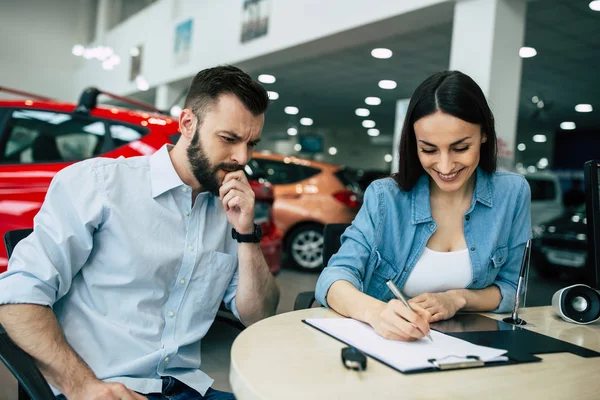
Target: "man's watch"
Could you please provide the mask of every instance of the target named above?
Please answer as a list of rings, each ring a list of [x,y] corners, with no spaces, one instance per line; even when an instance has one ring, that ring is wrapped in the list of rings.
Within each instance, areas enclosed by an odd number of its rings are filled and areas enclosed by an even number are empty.
[[[236,231],[235,228],[232,228],[232,238],[236,240],[239,243],[259,243],[262,238],[262,230],[258,224],[254,224],[254,231],[250,234],[241,234]]]

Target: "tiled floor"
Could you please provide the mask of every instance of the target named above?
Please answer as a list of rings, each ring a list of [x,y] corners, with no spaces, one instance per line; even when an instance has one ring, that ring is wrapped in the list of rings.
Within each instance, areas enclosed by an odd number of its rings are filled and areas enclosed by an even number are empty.
[[[221,390],[230,390],[229,379],[230,347],[239,331],[226,324],[217,322],[213,326],[202,343],[202,367],[215,381],[214,388]],[[292,311],[296,295],[300,292],[314,290],[315,285],[318,275],[287,269],[283,269],[277,277],[281,290],[281,298],[278,313]],[[546,281],[539,279],[532,268],[527,299],[527,306],[549,305],[553,293],[560,288],[566,286],[566,282]],[[16,383],[4,366],[0,364],[0,400],[16,400]]]

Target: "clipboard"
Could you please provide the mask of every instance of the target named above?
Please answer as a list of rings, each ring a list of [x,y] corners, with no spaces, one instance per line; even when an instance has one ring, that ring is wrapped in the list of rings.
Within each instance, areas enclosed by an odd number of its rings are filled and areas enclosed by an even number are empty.
[[[535,356],[529,357],[525,357],[526,360],[514,360],[506,355],[485,361],[476,355],[449,355],[439,358],[431,358],[427,359],[427,363],[417,369],[403,370],[370,351],[359,344],[348,341],[336,336],[304,319],[302,322],[311,327],[345,344],[356,348],[373,359],[403,374],[412,374],[430,372],[447,371],[486,367],[491,366],[499,366],[515,364],[522,362],[535,361],[541,361],[541,359]]]

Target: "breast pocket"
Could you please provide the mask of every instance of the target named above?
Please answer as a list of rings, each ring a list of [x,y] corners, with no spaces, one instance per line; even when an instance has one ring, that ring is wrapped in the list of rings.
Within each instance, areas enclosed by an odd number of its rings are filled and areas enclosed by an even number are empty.
[[[398,275],[398,271],[391,263],[381,256],[381,255],[376,249],[372,254],[369,261],[370,266],[369,270],[372,270],[372,274],[365,293],[375,298],[385,301],[391,294],[386,284],[387,280],[393,280]]]
[[[196,297],[196,309],[204,314],[215,314],[234,275],[237,268],[237,257],[224,253],[215,251],[211,251],[204,254],[197,266],[192,277],[192,289]]]

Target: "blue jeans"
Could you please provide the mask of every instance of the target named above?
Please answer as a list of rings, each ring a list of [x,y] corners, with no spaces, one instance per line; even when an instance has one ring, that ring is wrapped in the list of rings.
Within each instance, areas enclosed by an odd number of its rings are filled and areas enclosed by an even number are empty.
[[[204,396],[203,396],[198,392],[172,377],[162,377],[162,393],[156,393],[142,394],[150,400],[236,400],[232,393],[219,391],[211,388],[209,388]]]

